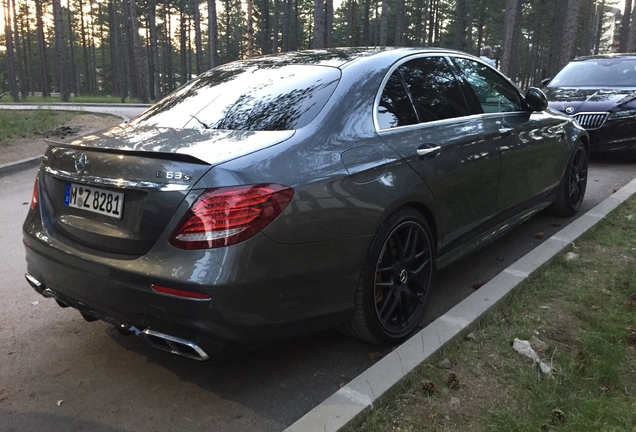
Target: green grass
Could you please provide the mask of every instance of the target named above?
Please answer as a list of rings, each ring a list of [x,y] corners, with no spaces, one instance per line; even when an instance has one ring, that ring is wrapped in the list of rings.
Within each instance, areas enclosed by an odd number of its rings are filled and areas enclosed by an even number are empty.
[[[75,96],[70,99],[69,103],[121,103],[121,98],[117,96]],[[54,103],[61,102],[61,97],[57,96],[54,96],[46,98],[39,96],[29,96],[20,101],[22,102],[35,103]],[[137,98],[126,98],[125,103],[137,104],[141,103]],[[6,103],[14,103],[8,96],[3,97],[1,102]]]
[[[73,111],[56,111],[40,109],[36,110],[8,110],[0,109],[0,144],[5,144],[15,138],[28,138],[40,133],[50,130],[85,112]]]
[[[618,431],[636,432],[636,307],[631,301],[636,302],[636,199],[632,198],[569,249],[579,255],[578,259],[569,261],[564,258],[566,251],[531,281],[522,286],[502,308],[482,318],[474,341],[461,341],[447,348],[441,358],[453,358],[457,363],[451,371],[439,368],[437,360],[421,365],[400,384],[400,389],[375,407],[362,423],[349,428],[349,432],[358,431]],[[548,344],[549,348],[540,354],[542,360],[554,368],[550,377],[543,376],[533,364],[512,349],[514,338],[529,339],[534,336]],[[452,371],[460,378],[460,389],[449,389],[445,382]],[[423,382],[433,383],[437,390],[431,395],[423,389]]]

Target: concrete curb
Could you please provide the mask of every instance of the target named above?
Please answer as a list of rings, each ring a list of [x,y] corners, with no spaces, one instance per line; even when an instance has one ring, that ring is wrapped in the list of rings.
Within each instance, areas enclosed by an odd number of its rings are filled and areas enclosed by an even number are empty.
[[[429,360],[447,344],[462,336],[475,326],[482,315],[497,306],[524,281],[553,259],[556,255],[586,232],[636,192],[636,178],[628,184],[567,226],[533,250],[504,270],[490,281],[357,377],[340,389],[285,430],[285,432],[336,432],[353,423],[368,411],[410,372],[423,362]]]
[[[20,171],[32,168],[39,166],[42,160],[42,156],[38,156],[34,157],[25,159],[15,162],[3,164],[0,164],[0,177]]]

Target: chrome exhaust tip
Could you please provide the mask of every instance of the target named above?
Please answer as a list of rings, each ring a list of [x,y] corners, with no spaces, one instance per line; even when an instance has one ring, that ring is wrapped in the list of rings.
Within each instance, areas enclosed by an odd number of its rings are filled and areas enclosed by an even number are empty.
[[[42,283],[37,279],[28,273],[25,273],[25,278],[29,285],[40,294],[42,294],[45,288],[43,283]]]
[[[163,351],[200,361],[204,361],[210,358],[208,354],[195,343],[187,340],[148,329],[146,329],[141,332],[140,336],[155,348]]]

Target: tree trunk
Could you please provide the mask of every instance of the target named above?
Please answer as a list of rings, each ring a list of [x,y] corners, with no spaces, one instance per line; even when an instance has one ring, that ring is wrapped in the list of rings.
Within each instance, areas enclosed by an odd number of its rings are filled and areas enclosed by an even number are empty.
[[[31,72],[31,65],[33,60],[32,49],[32,45],[30,23],[30,12],[28,3],[25,3],[21,11],[20,15],[22,18],[20,21],[20,25],[21,37],[25,44],[24,66],[25,76],[27,80],[27,92],[30,92],[33,96],[34,88],[34,77]]]
[[[163,5],[164,7],[164,22],[165,36],[164,36],[166,52],[164,61],[165,69],[165,74],[167,77],[167,89],[166,93],[169,93],[173,91],[175,87],[174,82],[174,74],[172,58],[172,53],[173,53],[170,35],[172,34],[172,16],[169,5],[169,0],[165,0]],[[216,14],[213,15],[216,19]]]
[[[632,7],[631,19],[630,28],[627,47],[626,46],[626,51],[630,53],[636,51],[636,7]]]
[[[149,0],[148,3],[149,11],[149,15],[148,19],[149,23],[150,41],[150,50],[151,58],[150,62],[152,66],[153,86],[153,95],[156,102],[163,97],[161,89],[160,77],[159,58],[157,29],[156,26],[156,0]]]
[[[84,71],[85,75],[84,80],[87,94],[92,95],[93,93],[91,86],[91,75],[90,70],[88,49],[87,47],[86,30],[84,22],[83,1],[79,0],[80,26],[80,32],[84,64]]]
[[[567,13],[566,14],[563,32],[563,41],[562,45],[559,65],[559,69],[563,67],[574,57],[574,53],[576,32],[578,25],[579,13],[581,2],[581,0],[568,0],[567,7]]]
[[[142,103],[149,103],[148,91],[146,83],[147,82],[146,77],[145,70],[142,66],[141,43],[138,28],[137,13],[135,0],[127,0],[127,4],[129,11],[130,26],[132,42],[132,54],[137,85],[137,95]]]
[[[272,37],[272,52],[276,54],[279,52],[280,44],[280,0],[274,0],[273,22]]]
[[[405,0],[397,0],[396,23],[396,28],[394,46],[404,46],[405,19]]]
[[[313,48],[317,49],[326,47],[326,28],[325,9],[325,5],[324,0],[315,0],[314,5],[314,17]]]
[[[38,48],[40,56],[42,88],[42,94],[44,98],[50,97],[50,81],[48,60],[47,53],[47,48],[44,33],[44,29],[42,15],[42,0],[35,0],[36,12],[36,22],[37,32]]]
[[[333,31],[333,0],[325,0],[325,47],[329,48],[333,46],[333,39],[332,35]]]
[[[388,16],[388,0],[382,0],[381,7],[380,29],[379,44],[380,46],[385,47],[387,44],[387,38]]]
[[[64,31],[62,13],[62,8],[59,0],[52,0],[54,18],[55,38],[55,45],[58,58],[59,80],[59,89],[62,101],[67,103],[70,99],[70,89],[68,83],[66,59],[66,52]]]
[[[76,69],[75,55],[74,42],[74,34],[72,26],[72,14],[70,0],[66,2],[68,3],[67,9],[68,25],[69,39],[70,65],[70,76],[69,93],[73,93],[75,95],[79,94],[78,81],[78,75]]]
[[[181,74],[180,85],[184,84],[189,80],[187,68],[187,56],[186,49],[187,51],[186,38],[186,20],[184,12],[180,12],[180,46]]]
[[[627,47],[628,45],[630,33],[630,25],[632,6],[632,0],[625,0],[624,12],[622,17],[621,24],[619,44],[619,52],[624,53],[628,51]]]
[[[364,0],[363,21],[363,44],[367,46],[372,45],[370,28],[371,26],[370,19],[371,11],[370,13],[371,4],[370,0]]]
[[[201,74],[204,70],[203,61],[203,53],[201,32],[200,17],[199,4],[199,0],[192,0],[193,14],[194,22],[195,38],[196,60],[196,69],[197,75]]]
[[[18,26],[18,20],[16,12],[16,5],[15,0],[12,0],[13,22],[13,31],[15,51],[16,55],[14,65],[17,72],[20,93],[24,99],[28,94],[28,90],[27,79],[25,71],[25,65],[21,62],[24,58],[24,54],[22,51],[20,40],[20,34]]]
[[[248,58],[254,57],[254,46],[253,15],[253,0],[246,0],[247,18],[247,54]]]
[[[433,46],[437,42],[435,37],[437,25],[436,26],[437,20],[437,13],[439,0],[430,0],[429,5],[428,41],[428,46]]]
[[[292,0],[284,0],[285,10],[283,19],[282,42],[282,51],[285,52],[289,51],[291,46],[292,30],[292,15],[293,9]]]
[[[208,0],[208,44],[209,58],[210,68],[214,68],[218,63],[218,28],[217,17],[216,4],[215,0]]]
[[[501,71],[510,77],[511,71],[511,65],[513,57],[516,56],[516,44],[514,38],[515,28],[517,25],[517,11],[520,7],[520,0],[506,0],[505,18],[504,25],[504,33],[502,50]]]
[[[18,84],[16,77],[16,70],[17,68],[15,54],[13,46],[13,37],[11,23],[10,0],[4,0],[4,10],[5,38],[7,58],[7,76],[9,88],[9,92],[14,102],[19,102]]]

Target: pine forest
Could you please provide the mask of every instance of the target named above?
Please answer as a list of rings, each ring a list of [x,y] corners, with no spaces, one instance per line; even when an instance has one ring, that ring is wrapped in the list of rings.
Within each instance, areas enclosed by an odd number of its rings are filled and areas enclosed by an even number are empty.
[[[453,48],[477,55],[483,46],[492,46],[499,69],[522,88],[539,84],[543,78],[551,77],[574,57],[602,53],[635,51],[636,25],[636,5],[630,0],[373,0],[188,0],[2,0],[0,39],[0,94],[5,96],[2,101],[19,101],[30,95],[50,96],[58,93],[65,102],[73,95],[109,95],[125,100],[132,98],[141,102],[156,101],[196,75],[218,65],[238,59],[296,50],[351,46],[424,46]]]

